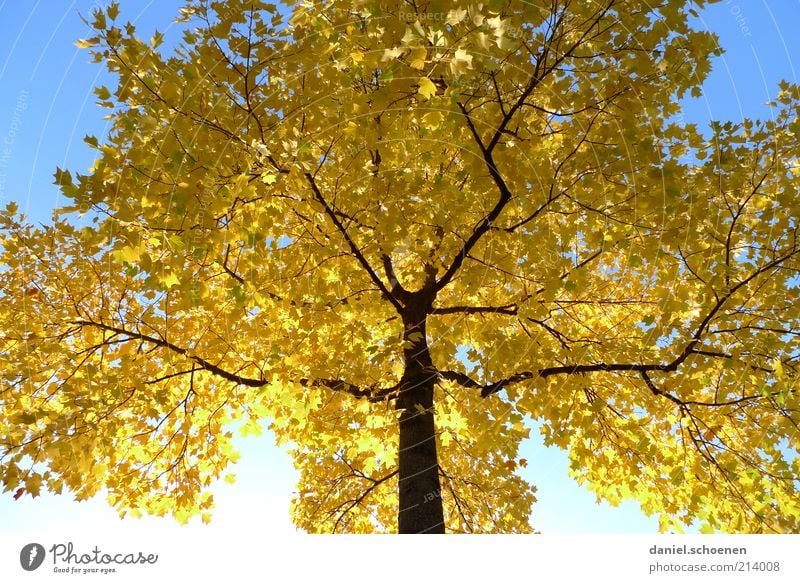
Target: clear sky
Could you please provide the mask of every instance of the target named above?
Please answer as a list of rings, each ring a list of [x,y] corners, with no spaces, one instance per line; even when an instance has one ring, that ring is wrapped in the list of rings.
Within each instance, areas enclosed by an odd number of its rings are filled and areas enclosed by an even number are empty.
[[[84,172],[92,163],[92,152],[81,139],[91,133],[102,139],[105,130],[104,111],[94,106],[93,85],[110,83],[102,67],[88,63],[88,53],[75,47],[75,40],[88,34],[80,15],[88,16],[92,7],[106,3],[99,0],[0,0],[0,156],[0,205],[13,200],[36,221],[48,221],[50,210],[59,204],[59,192],[52,184],[55,166]],[[684,119],[704,125],[709,119],[732,120],[770,116],[764,103],[775,96],[780,78],[797,83],[800,69],[800,37],[795,32],[800,21],[800,0],[724,0],[699,14],[698,26],[718,33],[726,55],[717,60],[703,97],[685,104]],[[656,519],[643,516],[634,502],[616,508],[596,504],[593,493],[580,489],[568,475],[566,454],[543,447],[534,430],[521,455],[529,461],[525,476],[538,486],[538,503],[534,506],[532,525],[545,533],[651,533],[657,531]],[[293,531],[288,512],[295,476],[289,458],[275,447],[270,433],[240,441],[242,457],[237,469],[237,483],[233,486],[220,484],[215,488],[217,506],[211,526],[194,523],[189,527],[213,534],[253,524],[272,533]],[[16,502],[8,492],[0,496],[0,532],[39,532],[63,529],[97,531],[109,527],[137,532],[143,529],[178,529],[172,519],[119,520],[101,497],[81,504],[65,496],[44,495],[34,500],[27,496]],[[182,2],[175,0],[121,0],[121,18],[135,23],[142,36],[148,39],[155,27],[169,37],[172,20]]]

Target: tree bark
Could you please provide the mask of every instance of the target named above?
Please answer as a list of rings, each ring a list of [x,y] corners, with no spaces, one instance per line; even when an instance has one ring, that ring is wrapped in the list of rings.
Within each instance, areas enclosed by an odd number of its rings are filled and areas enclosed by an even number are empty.
[[[445,532],[441,497],[434,417],[434,386],[437,379],[428,348],[425,325],[426,311],[422,305],[415,306],[413,301],[404,315],[405,367],[402,383],[396,406],[401,412],[399,423],[399,458],[398,462],[399,494],[398,530],[401,534],[420,533],[441,534]]]

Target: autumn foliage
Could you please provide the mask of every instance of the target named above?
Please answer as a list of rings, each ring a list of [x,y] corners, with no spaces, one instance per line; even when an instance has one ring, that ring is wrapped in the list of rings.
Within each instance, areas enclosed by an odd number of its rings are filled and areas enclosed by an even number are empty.
[[[182,39],[139,39],[114,4],[91,15],[92,34],[78,43],[119,78],[115,87],[94,90],[113,123],[107,139],[85,138],[98,157],[87,175],[58,170],[55,177],[69,203],[45,226],[30,226],[10,204],[0,216],[2,251],[0,329],[0,480],[6,492],[70,492],[81,500],[104,490],[117,509],[187,518],[214,506],[207,488],[235,464],[234,431],[255,432],[265,419],[302,475],[291,510],[297,526],[312,532],[530,532],[535,488],[520,476],[518,448],[536,419],[547,445],[568,450],[574,478],[611,503],[633,498],[668,531],[696,521],[707,531],[800,532],[800,396],[797,388],[800,153],[799,88],[785,83],[768,119],[697,127],[680,121],[679,99],[697,94],[718,49],[714,35],[690,28],[690,13],[706,3],[623,0],[504,2],[334,0],[275,7],[259,0],[191,1],[181,14]]]

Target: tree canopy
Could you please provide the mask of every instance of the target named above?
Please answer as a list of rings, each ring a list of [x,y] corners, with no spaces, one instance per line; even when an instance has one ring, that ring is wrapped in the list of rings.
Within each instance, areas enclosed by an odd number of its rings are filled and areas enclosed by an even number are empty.
[[[115,87],[94,90],[112,125],[106,139],[85,138],[98,157],[86,175],[59,169],[54,176],[68,202],[47,225],[32,226],[9,204],[0,215],[2,253],[0,321],[0,481],[7,493],[69,492],[82,499],[104,491],[118,510],[189,518],[214,506],[207,487],[227,473],[238,456],[231,442],[234,432],[256,431],[263,420],[289,449],[302,476],[291,509],[297,526],[315,532],[529,532],[535,487],[519,477],[519,446],[534,419],[541,424],[546,445],[568,450],[573,477],[611,503],[633,498],[668,531],[697,521],[705,532],[800,532],[800,397],[797,390],[800,148],[799,87],[784,82],[770,119],[715,123],[707,131],[681,121],[679,99],[697,94],[719,49],[714,34],[692,29],[689,17],[707,1],[650,3],[641,0],[457,1],[334,0],[273,5],[257,0],[199,1],[182,9],[183,37],[165,48],[163,34],[140,40],[133,25],[121,23],[116,2],[90,15],[92,34],[78,43],[118,78]]]

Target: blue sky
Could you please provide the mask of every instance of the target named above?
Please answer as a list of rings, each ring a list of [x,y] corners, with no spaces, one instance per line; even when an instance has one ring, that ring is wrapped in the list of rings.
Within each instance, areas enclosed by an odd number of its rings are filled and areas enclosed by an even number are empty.
[[[89,63],[87,52],[76,48],[74,42],[88,33],[79,15],[87,16],[99,0],[60,0],[38,1],[0,0],[0,206],[14,199],[34,221],[47,221],[52,208],[59,204],[59,192],[52,184],[55,166],[83,172],[92,164],[92,152],[81,140],[86,133],[102,137],[105,131],[104,111],[94,106],[93,86],[110,82],[102,68]],[[701,12],[697,26],[717,32],[727,53],[717,60],[702,97],[685,103],[684,120],[704,125],[711,119],[739,121],[744,117],[768,117],[770,113],[764,103],[775,96],[780,78],[798,83],[800,39],[794,32],[800,19],[800,0],[725,0]],[[544,533],[651,533],[657,531],[656,519],[643,516],[633,502],[617,508],[596,504],[594,495],[578,487],[568,476],[565,453],[543,447],[535,434],[521,449],[528,462],[527,477],[539,487],[532,523]],[[217,507],[211,526],[192,525],[212,533],[238,527],[244,522],[275,532],[291,532],[288,509],[295,476],[289,458],[274,447],[271,435],[241,440],[242,456],[236,486],[219,485],[216,489]],[[9,494],[0,496],[0,531],[10,533],[71,527],[95,530],[106,527],[133,529],[170,529],[178,527],[167,518],[120,522],[101,498],[77,504],[68,495],[13,500]],[[145,39],[157,28],[169,37],[172,20],[182,2],[175,0],[121,0],[123,19],[133,21]]]

